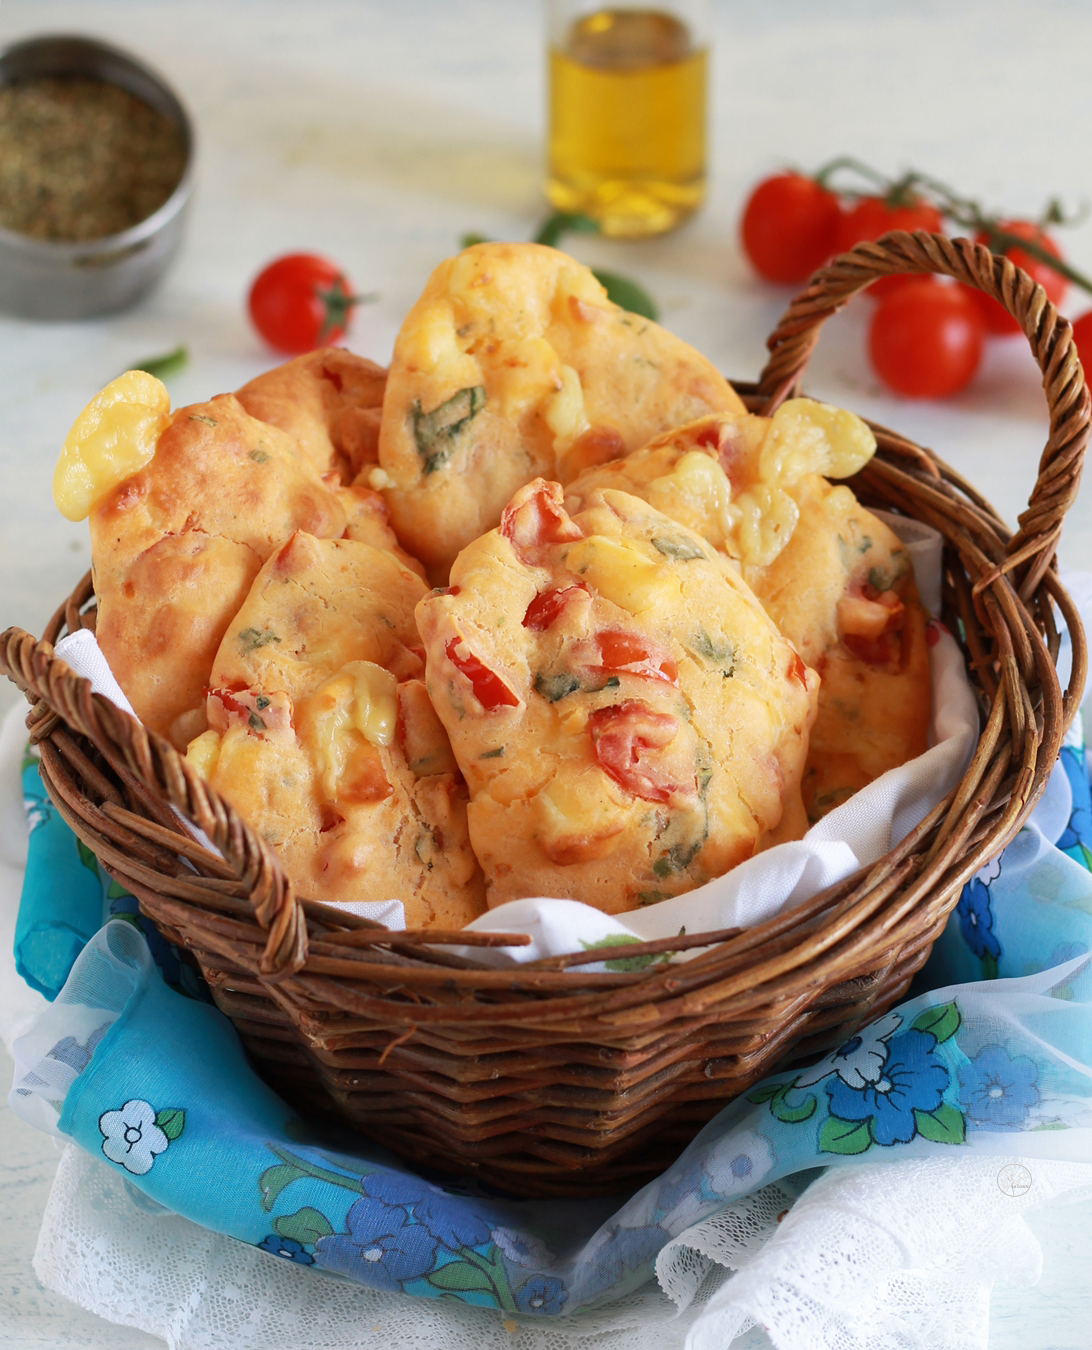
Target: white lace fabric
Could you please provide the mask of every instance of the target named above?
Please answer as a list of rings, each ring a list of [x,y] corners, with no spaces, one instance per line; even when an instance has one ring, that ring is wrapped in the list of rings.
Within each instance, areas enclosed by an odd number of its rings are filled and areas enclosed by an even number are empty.
[[[1075,1201],[1092,1197],[1092,1164],[999,1156],[871,1164],[828,1171],[805,1192],[768,1242],[711,1296],[688,1333],[685,1350],[720,1350],[753,1321],[765,1328],[777,1350],[987,1350],[990,1289],[997,1277],[1025,1287],[1039,1281],[1043,1252],[1023,1217],[1030,1208],[1064,1199]]]
[[[469,1307],[455,1302],[423,1300],[368,1289],[309,1267],[297,1266],[248,1245],[204,1230],[156,1205],[102,1163],[69,1144],[63,1153],[35,1252],[34,1267],[43,1284],[104,1317],[163,1338],[172,1350],[380,1350],[609,1350],[682,1350],[688,1329],[721,1281],[711,1280],[682,1319],[673,1303],[654,1283],[610,1307],[571,1318],[527,1319]]]
[[[211,1232],[162,1209],[104,1164],[70,1144],[64,1151],[40,1232],[33,1265],[43,1284],[109,1320],[160,1336],[172,1350],[508,1350],[723,1350],[755,1322],[778,1350],[986,1350],[990,1291],[995,1278],[1030,1286],[1040,1277],[1042,1253],[1023,1216],[1038,1204],[1092,1197],[1092,1165],[998,1157],[875,1164],[829,1171],[794,1201],[792,1179],[758,1193],[699,1223],[666,1248],[656,1268],[660,1281],[613,1305],[573,1317],[536,1320],[374,1291]]]

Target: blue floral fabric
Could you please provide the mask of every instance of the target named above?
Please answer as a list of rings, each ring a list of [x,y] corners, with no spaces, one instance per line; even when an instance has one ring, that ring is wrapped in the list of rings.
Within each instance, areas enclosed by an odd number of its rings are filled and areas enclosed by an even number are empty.
[[[29,829],[28,860],[14,940],[16,969],[28,985],[52,1001],[62,987],[78,955],[103,922],[103,892],[94,855],[81,844],[53,807],[39,775],[38,762],[28,751],[21,766],[23,798]],[[85,859],[95,866],[93,876]]]
[[[56,811],[41,782],[37,759],[28,750],[21,767],[23,799],[29,829],[28,856],[14,940],[15,966],[25,982],[52,1002],[66,981],[74,963],[88,940],[111,918],[119,918],[134,925],[143,934],[167,984],[192,997],[208,997],[191,967],[179,959],[178,949],[163,938],[153,923],[139,912],[137,899],[102,870],[93,852],[75,836]]]
[[[821,1167],[960,1151],[1092,1159],[1092,881],[1089,795],[1082,748],[1054,774],[1042,808],[1003,854],[968,883],[913,997],[858,1031],[818,1063],[772,1075],[725,1108],[659,1178],[635,1193],[605,1200],[517,1201],[484,1192],[480,1186],[421,1176],[355,1135],[315,1130],[252,1073],[232,1025],[210,1004],[186,996],[184,964],[72,849],[71,839],[54,833],[52,847],[74,853],[86,909],[79,922],[90,928],[93,878],[101,915],[120,908],[83,949],[64,995],[42,1021],[55,1018],[56,1035],[46,1056],[77,1074],[64,1097],[58,1129],[125,1175],[145,1199],[292,1263],[332,1271],[372,1287],[498,1309],[508,1314],[555,1318],[619,1297],[651,1278],[658,1251],[691,1225],[770,1182]],[[51,853],[32,853],[24,903],[42,923],[41,897]],[[123,1010],[96,1030],[96,981],[125,975],[125,998],[103,997],[100,1006]],[[65,1024],[71,987],[81,989],[80,1034]],[[82,932],[59,894],[55,908],[73,935]],[[63,862],[48,875],[70,878]]]

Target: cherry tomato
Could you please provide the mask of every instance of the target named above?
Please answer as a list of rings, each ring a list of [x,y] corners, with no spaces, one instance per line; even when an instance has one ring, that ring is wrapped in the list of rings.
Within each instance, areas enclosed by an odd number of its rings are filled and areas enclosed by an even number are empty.
[[[595,634],[598,662],[590,668],[608,675],[626,673],[645,678],[662,680],[672,684],[678,684],[678,667],[667,650],[652,640],[615,630],[603,630]]]
[[[837,197],[812,179],[796,173],[784,173],[763,180],[753,191],[745,206],[741,223],[741,236],[744,249],[755,270],[767,280],[785,283],[804,281],[833,254],[842,212]]]
[[[1088,310],[1072,322],[1073,337],[1077,347],[1079,358],[1085,370],[1086,380],[1092,379],[1092,310]]]
[[[678,719],[670,714],[656,712],[640,700],[626,700],[621,703],[597,709],[589,716],[587,725],[592,739],[595,757],[603,771],[631,795],[650,802],[664,803],[678,797],[697,797],[696,779],[677,781],[677,767],[657,753],[671,744],[679,729]]]
[[[873,241],[891,230],[942,232],[943,220],[938,210],[927,202],[918,200],[906,205],[890,206],[882,197],[865,197],[858,200],[854,207],[844,214],[837,241],[837,250],[843,253],[862,241]],[[877,300],[892,294],[910,281],[916,279],[915,275],[905,274],[878,279],[869,286],[868,294]]]
[[[550,628],[560,617],[568,606],[581,597],[589,594],[583,583],[577,583],[571,586],[556,588],[537,594],[528,605],[522,622],[522,626],[536,632],[543,632]]]
[[[931,278],[916,279],[881,300],[873,315],[869,338],[870,357],[879,377],[894,391],[909,397],[938,398],[953,394],[966,387],[979,365],[984,339],[984,325],[981,312],[971,296],[958,286],[934,284]]]
[[[1035,282],[1042,285],[1048,297],[1055,305],[1059,304],[1067,288],[1067,280],[1043,261],[1016,247],[1004,249],[1004,254],[1017,266],[1029,274]],[[987,332],[994,335],[1013,335],[1021,332],[1019,324],[998,302],[977,289],[969,288],[982,312]],[[1039,226],[1032,222],[1015,220],[999,222],[999,229],[1036,243],[1053,256],[1061,259],[1061,252],[1054,240]],[[988,243],[989,236],[981,232],[975,241],[982,244]]]
[[[520,560],[530,566],[537,565],[542,551],[557,543],[573,541],[582,538],[582,533],[564,510],[563,490],[559,484],[538,478],[520,489],[504,509],[500,526],[501,534],[508,539]]]
[[[343,336],[357,300],[347,279],[336,265],[321,257],[309,254],[290,254],[273,261],[260,272],[252,284],[248,298],[248,310],[255,328],[271,347],[286,354],[297,354],[335,343]]]
[[[902,643],[902,631],[905,625],[905,606],[894,591],[879,592],[867,581],[847,591],[838,604],[837,611],[839,635],[846,648],[860,659],[870,664],[888,664],[899,659]]]
[[[485,711],[494,711],[501,706],[519,707],[519,698],[494,671],[489,668],[474,654],[460,635],[446,642],[445,654],[455,667],[469,682],[475,696]]]

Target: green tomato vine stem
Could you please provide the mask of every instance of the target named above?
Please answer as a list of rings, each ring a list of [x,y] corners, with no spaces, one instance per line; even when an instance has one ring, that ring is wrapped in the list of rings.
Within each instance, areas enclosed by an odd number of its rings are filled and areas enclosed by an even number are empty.
[[[1000,255],[1009,249],[1017,249],[1047,266],[1074,285],[1092,295],[1092,280],[1063,260],[1055,256],[1038,241],[1027,239],[1003,228],[1001,213],[986,211],[977,200],[963,196],[931,175],[912,170],[893,180],[853,156],[839,156],[821,167],[812,177],[817,184],[838,195],[855,200],[867,196],[880,196],[889,207],[911,206],[923,202],[931,204],[947,219],[964,229],[982,233],[991,251]],[[1088,214],[1086,206],[1070,216],[1066,214],[1057,198],[1052,198],[1036,223],[1041,228],[1050,225],[1070,226],[1080,223]],[[866,188],[834,183],[834,179],[848,171],[869,184]]]

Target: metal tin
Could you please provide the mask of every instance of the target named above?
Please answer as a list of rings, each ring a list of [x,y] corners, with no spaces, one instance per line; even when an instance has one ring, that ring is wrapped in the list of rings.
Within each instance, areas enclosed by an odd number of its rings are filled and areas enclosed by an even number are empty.
[[[193,186],[194,137],[191,122],[179,98],[162,78],[138,59],[95,39],[72,35],[49,35],[16,42],[0,53],[0,85],[39,76],[83,76],[101,79],[124,89],[161,112],[178,127],[184,138],[186,157],[182,178],[167,201],[152,215],[127,230],[96,239],[70,243],[41,240],[0,227],[0,310],[33,319],[70,320],[112,313],[132,305],[158,283],[179,249]]]

